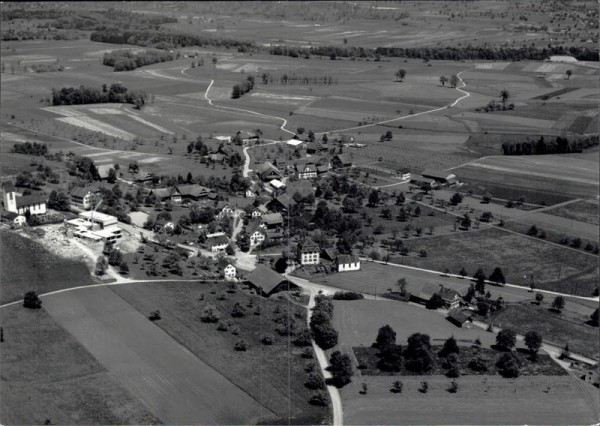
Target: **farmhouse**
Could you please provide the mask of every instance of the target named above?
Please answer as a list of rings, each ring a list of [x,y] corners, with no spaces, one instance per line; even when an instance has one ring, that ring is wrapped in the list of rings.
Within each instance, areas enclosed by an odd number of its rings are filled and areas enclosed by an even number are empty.
[[[438,293],[444,303],[444,307],[447,309],[454,309],[460,307],[461,296],[459,292],[453,289],[445,287],[441,284]]]
[[[6,212],[2,212],[2,220],[10,224],[17,227],[23,226],[27,223],[25,216],[18,214],[19,213],[4,211]]]
[[[296,166],[296,170],[297,176],[300,179],[309,179],[316,178],[318,173],[317,174],[317,169],[315,164],[311,163],[305,163],[307,164],[303,165]]]
[[[440,171],[432,169],[427,169],[420,174],[424,177],[428,179],[432,179],[441,184],[448,184],[456,182],[456,177],[454,174],[443,171]]]
[[[338,255],[337,260],[338,272],[353,271],[360,270],[360,261],[358,257],[354,255]]]
[[[245,194],[246,198],[254,198],[258,196],[260,192],[260,188],[257,183],[252,183],[252,185],[246,190]]]
[[[27,212],[32,215],[40,215],[46,213],[46,199],[44,195],[38,194],[34,194],[22,196],[18,196],[13,184],[9,181],[2,183],[3,193],[3,197],[4,207],[6,211],[17,213],[23,215]]]
[[[224,217],[230,217],[234,215],[234,210],[228,205],[224,205],[220,211],[217,215],[217,219],[221,219]]]
[[[264,182],[268,182],[274,179],[281,179],[283,176],[281,172],[273,164],[269,162],[265,162],[257,167],[255,170],[256,175]]]
[[[71,203],[85,210],[91,209],[99,199],[100,192],[97,188],[87,187],[75,187],[71,192]]]
[[[320,263],[320,249],[318,245],[308,236],[304,241],[304,242],[298,245],[298,259],[302,265],[316,264]]]
[[[206,241],[206,245],[210,251],[215,253],[219,252],[224,251],[229,243],[229,239],[224,234],[222,235],[212,236],[208,237]]]
[[[259,223],[255,223],[249,227],[248,232],[251,247],[252,246],[257,246],[263,243],[266,238],[266,231]]]
[[[436,188],[438,185],[437,181],[433,179],[424,178],[424,177],[417,175],[411,175],[410,182],[418,187],[422,190],[428,191]]]
[[[403,180],[410,180],[411,178],[411,176],[410,169],[406,168],[402,168],[398,170],[397,171],[398,177]]]
[[[97,171],[99,176],[101,180],[108,180],[110,170],[113,169],[114,171],[114,165],[112,164],[105,164],[101,165],[97,165]]]
[[[334,168],[341,168],[350,167],[352,166],[352,162],[350,158],[350,157],[345,154],[336,154],[332,159],[332,163]]]
[[[180,185],[174,186],[173,190],[171,194],[171,200],[174,202],[179,203],[186,200],[192,200],[197,201],[202,198],[206,198],[210,192],[210,189],[200,185],[194,184],[186,184],[184,185]]]
[[[467,312],[463,310],[457,308],[449,311],[447,315],[447,319],[454,324],[459,327],[471,328],[472,324],[472,319],[471,315]]]
[[[234,265],[234,259],[224,258],[218,262],[219,269],[222,273],[226,281],[232,281],[236,279],[237,268]]]
[[[259,264],[246,278],[245,282],[258,290],[260,295],[267,297],[275,293],[282,291],[289,291],[298,289],[298,286],[290,282],[281,275],[264,265]]]
[[[328,147],[324,147],[320,142],[314,141],[313,142],[309,142],[306,146],[306,150],[308,154],[314,154],[322,151],[326,151]]]
[[[261,217],[261,222],[265,225],[267,229],[277,229],[283,226],[284,221],[283,220],[283,216],[279,213],[266,213],[268,214],[263,214]]]
[[[285,193],[275,198],[268,202],[266,206],[270,211],[277,212],[283,212],[287,210],[294,201]]]
[[[266,214],[269,212],[267,208],[263,205],[262,204],[258,206],[252,211],[252,212],[251,216],[254,218],[260,217],[264,214]]]

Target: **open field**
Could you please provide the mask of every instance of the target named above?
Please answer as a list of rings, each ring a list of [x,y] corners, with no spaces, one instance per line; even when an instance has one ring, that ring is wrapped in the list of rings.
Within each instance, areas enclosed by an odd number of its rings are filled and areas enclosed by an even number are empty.
[[[78,340],[134,397],[139,399],[152,413],[166,423],[171,424],[213,423],[232,424],[256,421],[263,416],[269,416],[270,412],[224,377],[188,351],[107,287],[73,291],[51,296],[44,299],[44,305],[53,318]]]
[[[599,206],[597,201],[592,200],[590,201],[581,201],[567,205],[551,209],[545,211],[546,214],[565,218],[574,221],[583,222],[597,226],[600,225],[600,218],[599,220],[600,211]]]
[[[290,414],[292,424],[319,424],[326,415],[326,410],[307,404],[312,392],[303,386],[306,375],[304,368],[309,361],[301,357],[302,348],[289,343],[295,338],[280,335],[275,329],[277,324],[273,322],[275,308],[285,312],[290,312],[299,330],[306,327],[306,310],[285,300],[278,301],[248,294],[239,290],[234,293],[227,292],[229,284],[177,283],[149,283],[115,287],[111,289],[129,302],[140,312],[145,315],[154,310],[159,309],[163,318],[155,324],[209,366],[251,397],[261,405],[261,418],[268,422],[287,422]],[[214,304],[220,312],[222,321],[231,323],[228,331],[219,331],[216,324],[203,323],[198,319],[206,303]],[[247,311],[245,317],[233,318],[230,314],[236,301]],[[248,343],[248,350],[244,352],[233,351],[234,344],[241,338]],[[273,345],[261,345],[261,337],[268,334],[273,338]],[[239,335],[233,335],[230,330],[234,326],[239,327]],[[258,308],[262,314],[258,316],[253,313]],[[225,300],[219,300],[219,295],[224,295]],[[138,297],[141,292],[145,297]]]
[[[574,352],[582,354],[592,358],[598,359],[598,328],[587,324],[590,317],[567,312],[560,314],[549,310],[553,298],[547,297],[546,302],[541,307],[528,303],[510,304],[493,316],[494,322],[498,327],[511,329],[517,333],[524,335],[528,330],[536,330],[543,336],[544,340],[561,347],[568,343],[570,348]]]
[[[591,296],[598,283],[598,264],[597,257],[515,234],[498,229],[486,229],[474,232],[412,240],[407,243],[411,251],[417,253],[422,249],[426,249],[427,257],[407,256],[393,256],[391,262],[441,271],[448,269],[455,274],[464,266],[471,275],[478,268],[482,268],[489,275],[493,267],[501,267],[508,283],[528,285],[528,280],[523,279],[524,275],[534,274],[536,287],[543,289],[579,295]]]
[[[26,292],[33,290],[39,294],[70,287],[84,285],[92,283],[92,278],[86,264],[80,261],[68,260],[48,251],[37,242],[12,232],[2,231],[0,235],[0,249],[2,256],[0,263],[0,273],[2,279],[0,303],[6,303],[21,299]]]
[[[452,379],[441,377],[402,377],[404,388],[402,393],[396,394],[389,391],[397,377],[363,376],[354,380],[340,391],[344,405],[344,420],[346,424],[356,425],[365,424],[445,424],[449,422],[460,424],[558,424],[591,424],[597,421],[597,415],[571,376],[528,376],[515,379],[505,379],[501,377],[477,376],[462,377],[456,380],[459,386],[458,393],[452,394],[446,391]],[[420,393],[418,389],[422,380],[429,382],[429,391],[425,394]],[[364,381],[368,387],[368,395],[360,395],[360,385]]]
[[[40,310],[29,310],[19,306],[12,306],[1,309],[0,314],[4,335],[0,359],[2,374],[0,389],[0,421],[4,424],[43,424],[48,418],[54,424],[158,424],[161,420],[151,413],[139,400],[135,398],[70,334],[55,321],[44,308]]]

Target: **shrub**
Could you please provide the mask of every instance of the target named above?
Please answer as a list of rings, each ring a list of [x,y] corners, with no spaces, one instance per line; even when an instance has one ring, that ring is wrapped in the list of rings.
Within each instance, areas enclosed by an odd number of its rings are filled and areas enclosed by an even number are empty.
[[[457,382],[453,380],[450,384],[447,390],[448,390],[449,393],[456,393],[458,390],[458,386]]]
[[[365,298],[362,294],[354,292],[338,291],[333,295],[333,300],[360,300]]]
[[[451,354],[457,354],[461,351],[456,340],[452,335],[451,337],[446,340],[444,344],[442,349],[439,351],[438,355],[441,357],[445,357]]]
[[[398,372],[401,370],[402,360],[402,347],[399,345],[392,344],[386,346],[381,350],[380,355],[380,359],[377,365],[381,370],[385,371]]]
[[[322,406],[324,407],[328,405],[328,400],[325,395],[322,391],[317,391],[319,392],[314,393],[309,400],[310,405]]]
[[[480,356],[476,356],[472,358],[468,361],[468,366],[471,370],[479,372],[484,372],[488,370],[487,364],[488,360]]]
[[[506,349],[511,349],[515,347],[516,341],[516,334],[512,330],[508,329],[502,329],[496,336],[496,344],[500,347]]]
[[[325,383],[321,375],[313,372],[311,372],[308,376],[306,381],[304,384],[307,388],[315,390],[322,389],[325,387]]]
[[[42,302],[35,291],[30,291],[25,294],[23,302],[23,306],[26,308],[33,309],[40,309],[42,304]]]
[[[352,362],[349,356],[345,354],[341,354],[338,350],[332,353],[330,360],[330,365],[329,369],[333,377],[330,380],[333,385],[337,387],[341,387],[349,383],[350,383],[353,372],[352,369]]]
[[[234,325],[230,328],[230,332],[234,335],[239,335],[240,331],[240,329],[238,325]]]
[[[395,381],[393,384],[391,389],[389,390],[393,393],[401,393],[403,389],[403,383],[400,381]]]
[[[220,313],[217,308],[213,305],[211,304],[207,304],[204,308],[200,317],[201,321],[207,323],[215,323],[219,321],[220,317]]]
[[[261,342],[265,345],[272,345],[273,341],[273,340],[272,336],[268,335],[266,335],[262,337]]]
[[[517,378],[520,374],[520,362],[516,355],[512,353],[505,353],[501,355],[496,364],[498,368],[500,373],[503,377],[510,378]]]
[[[223,331],[223,332],[228,330],[228,326],[226,322],[222,321],[220,321],[217,327],[218,332],[219,331]]]
[[[312,345],[311,344],[311,334],[309,330],[305,329],[301,331],[293,342],[296,346],[302,346],[300,347]]]
[[[235,303],[235,304],[232,310],[231,316],[234,317],[241,317],[245,316],[245,309],[239,304],[241,303]]]
[[[239,341],[235,343],[234,349],[237,351],[246,351],[248,347],[247,343],[243,340],[239,340]]]
[[[427,393],[429,388],[428,382],[427,381],[423,381],[422,380],[421,385],[419,389],[419,392],[423,393]]]
[[[151,312],[148,318],[149,318],[150,321],[156,321],[161,319],[161,315],[159,310],[157,310],[152,312]]]
[[[302,351],[301,357],[307,359],[312,359],[313,357],[313,352],[311,348],[307,347]]]
[[[460,372],[458,368],[456,367],[452,367],[446,372],[446,376],[450,378],[457,378],[460,376]]]

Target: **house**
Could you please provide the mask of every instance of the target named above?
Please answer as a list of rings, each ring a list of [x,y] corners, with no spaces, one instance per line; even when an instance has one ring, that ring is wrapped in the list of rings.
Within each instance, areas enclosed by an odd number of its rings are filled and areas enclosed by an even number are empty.
[[[280,212],[287,211],[291,204],[295,202],[285,193],[280,195],[276,198],[274,198],[265,205],[271,211],[276,212]]]
[[[99,199],[100,192],[97,188],[87,187],[76,187],[72,189],[71,194],[71,203],[85,210],[87,210],[93,207]]]
[[[460,302],[462,298],[459,292],[453,289],[445,287],[441,284],[438,293],[442,299],[445,308],[450,310],[458,308],[460,306]]]
[[[211,236],[207,238],[206,243],[207,247],[209,248],[211,252],[216,252],[214,253],[220,252],[225,250],[229,243],[229,240],[226,235],[222,234],[224,235]]]
[[[319,152],[327,150],[327,148],[323,146],[320,142],[317,141],[313,141],[306,144],[306,150],[308,154],[315,154]]]
[[[20,215],[24,215],[28,212],[32,215],[38,215],[45,214],[47,210],[46,207],[46,199],[45,195],[39,194],[33,194],[22,196],[18,196],[12,181],[7,181],[2,183],[4,207],[6,211],[16,213]]]
[[[413,298],[415,298],[417,302],[425,303],[430,300],[433,295],[436,294],[439,289],[439,287],[434,285],[434,284],[429,283],[424,285],[421,289],[419,293],[414,293],[412,294]]]
[[[261,215],[261,223],[265,225],[267,229],[278,229],[282,227],[284,223],[283,217],[281,213],[267,213]]]
[[[318,174],[317,171],[316,165],[312,163],[307,163],[305,164],[296,166],[296,172],[299,179],[309,179],[316,178]]]
[[[278,179],[274,179],[269,182],[269,184],[276,190],[282,190],[285,188],[285,184],[280,180]]]
[[[249,237],[250,245],[253,246],[257,246],[263,243],[266,238],[267,234],[266,229],[262,227],[260,223],[256,222],[249,226],[247,232]]]
[[[473,320],[471,316],[467,311],[460,309],[456,308],[449,311],[446,318],[451,322],[459,327],[471,328]]]
[[[187,200],[192,200],[197,201],[203,198],[206,198],[211,191],[209,188],[196,184],[185,184],[183,185],[176,185],[173,189],[171,194],[171,198],[173,202],[181,202]]]
[[[282,291],[289,291],[296,290],[299,288],[284,277],[265,265],[259,264],[253,271],[246,276],[245,282],[258,290],[260,295],[267,297],[275,293]]]
[[[3,211],[1,216],[3,220],[4,221],[11,224],[11,226],[13,226],[20,227],[25,225],[27,221],[26,220],[25,216],[18,214],[19,213],[5,211],[4,213]]]
[[[260,217],[264,214],[265,214],[269,213],[269,209],[268,209],[262,204],[261,203],[258,207],[253,210],[252,211],[252,217]]]
[[[222,273],[226,281],[232,281],[236,279],[237,269],[234,265],[234,260],[229,258],[224,258],[219,261],[218,265],[219,269]]]
[[[254,198],[259,195],[260,191],[260,186],[256,183],[252,183],[252,185],[246,190],[245,195],[246,198]]]
[[[420,174],[424,177],[428,179],[432,179],[439,183],[444,184],[450,184],[456,182],[456,176],[453,174],[448,172],[431,169],[427,169]]]
[[[331,167],[328,165],[317,165],[316,167],[318,176],[328,172],[329,171]]]
[[[114,164],[102,164],[104,165],[100,165],[96,166],[98,174],[101,180],[107,180],[109,177],[109,173],[112,168],[114,171]]]
[[[360,270],[360,261],[358,257],[354,255],[338,255],[337,260],[338,272],[353,271]]]
[[[230,217],[234,215],[234,211],[229,205],[225,205],[220,211],[217,215],[217,219],[221,219],[224,217]]]
[[[298,245],[298,257],[301,265],[318,264],[320,263],[320,249],[318,245],[309,237],[307,237],[304,242]]]
[[[285,142],[288,145],[295,147],[297,147],[303,143],[301,140],[294,138],[291,139]]]
[[[437,181],[433,179],[427,178],[417,175],[411,175],[411,179],[410,182],[418,187],[422,190],[428,191],[434,189],[439,186]]]
[[[265,162],[257,167],[255,170],[256,175],[264,182],[268,182],[274,179],[281,179],[283,176],[279,169],[275,167],[271,162]]]
[[[400,179],[405,180],[410,180],[411,178],[411,176],[410,169],[406,168],[402,168],[398,170],[397,169],[397,174]]]
[[[352,162],[349,156],[345,154],[336,154],[332,159],[332,163],[334,168],[341,168],[350,167],[352,166]]]

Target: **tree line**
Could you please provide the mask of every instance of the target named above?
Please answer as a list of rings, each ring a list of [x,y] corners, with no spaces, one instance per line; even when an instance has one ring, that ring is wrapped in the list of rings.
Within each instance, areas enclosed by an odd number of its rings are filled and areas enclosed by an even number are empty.
[[[234,85],[232,90],[231,99],[237,99],[246,93],[252,90],[254,87],[255,80],[253,76],[248,76],[245,81],[239,84]]]
[[[553,140],[547,140],[542,136],[536,141],[532,141],[528,140],[523,142],[503,142],[502,147],[503,155],[532,155],[555,154],[578,152],[582,152],[583,149],[598,145],[599,139],[599,135],[591,135],[593,136],[584,137],[571,140],[565,137],[559,136]]]
[[[34,142],[33,143],[29,142],[23,143],[16,143],[13,145],[12,152],[22,154],[38,156],[46,156],[48,153],[48,149],[46,144]]]
[[[130,91],[119,83],[112,83],[109,88],[105,83],[100,89],[84,86],[83,85],[78,88],[70,87],[66,87],[59,90],[52,88],[52,105],[56,106],[63,105],[96,104],[94,103],[129,103],[134,104],[140,110],[145,104],[147,99],[147,95],[144,91],[134,90]]]
[[[103,61],[103,65],[111,66],[115,72],[120,71],[128,71],[148,65],[170,61],[180,58],[179,52],[174,53],[158,50],[148,50],[136,53],[126,50],[119,50],[110,52],[104,54]]]
[[[329,85],[338,83],[337,79],[334,79],[332,75],[314,76],[302,76],[294,74],[290,75],[286,73],[279,77],[278,81],[283,85],[293,85],[297,84],[310,85],[308,84],[317,85]],[[273,84],[274,81],[276,81],[270,73],[263,73],[261,76],[262,84]]]

